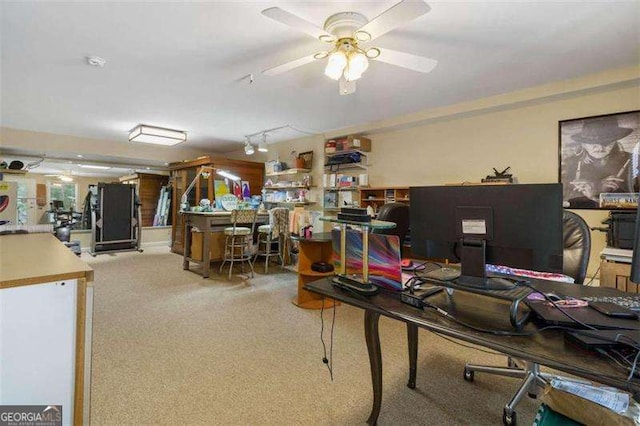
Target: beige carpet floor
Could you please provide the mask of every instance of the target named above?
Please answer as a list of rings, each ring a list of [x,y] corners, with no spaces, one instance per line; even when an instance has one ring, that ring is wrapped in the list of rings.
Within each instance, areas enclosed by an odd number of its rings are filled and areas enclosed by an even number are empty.
[[[232,425],[276,424],[283,425],[340,425],[363,424],[368,417],[372,399],[369,365],[363,330],[363,311],[344,305],[337,307],[333,350],[334,378],[332,382],[321,359],[323,354],[320,339],[320,312],[299,309],[290,302],[297,290],[295,275],[272,266],[268,275],[260,274],[248,281],[237,275],[231,282],[215,273],[209,280],[181,268],[182,259],[164,248],[151,248],[143,252],[83,257],[95,270],[91,420],[94,425],[191,424]],[[408,368],[405,327],[397,321],[381,318],[380,329],[383,357],[383,402],[379,425],[408,425],[501,424],[502,408],[516,388],[517,381],[478,374],[472,385],[461,378],[465,361],[504,364],[505,358],[462,347],[421,329],[417,389],[412,391],[406,387]],[[518,408],[519,425],[531,424],[538,403],[527,398]],[[330,325],[332,311],[326,310],[325,327]]]

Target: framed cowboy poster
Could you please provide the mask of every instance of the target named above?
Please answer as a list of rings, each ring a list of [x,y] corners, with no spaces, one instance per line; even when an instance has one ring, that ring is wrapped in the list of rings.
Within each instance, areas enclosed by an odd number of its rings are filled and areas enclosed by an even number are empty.
[[[565,208],[589,209],[634,208],[637,203],[637,194],[640,187],[640,146],[640,111],[627,112],[559,121],[559,180],[563,187],[563,204]]]

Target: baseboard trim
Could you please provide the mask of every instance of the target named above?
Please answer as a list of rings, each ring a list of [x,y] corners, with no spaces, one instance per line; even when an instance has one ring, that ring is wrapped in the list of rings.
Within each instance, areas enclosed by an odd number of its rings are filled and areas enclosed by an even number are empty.
[[[170,242],[168,241],[160,241],[156,242],[146,242],[141,244],[141,248],[162,247],[170,247]],[[81,252],[85,253],[89,253],[91,248],[89,247],[81,247]]]

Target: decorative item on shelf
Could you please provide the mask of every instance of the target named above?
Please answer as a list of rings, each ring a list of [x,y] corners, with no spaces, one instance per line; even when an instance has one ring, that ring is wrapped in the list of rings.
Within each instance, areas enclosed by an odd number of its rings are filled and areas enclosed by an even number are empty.
[[[514,183],[514,179],[512,174],[508,173],[510,166],[509,166],[500,172],[495,168],[493,168],[494,174],[493,176],[489,175],[485,178],[480,181],[483,183]]]
[[[265,174],[271,174],[275,172],[275,165],[276,161],[274,160],[270,160],[265,162]]]
[[[282,172],[283,170],[283,163],[280,162],[279,158],[275,161],[274,166],[274,171],[275,173]]]
[[[301,168],[311,170],[313,165],[313,151],[309,151],[307,152],[299,153],[298,158],[303,160]]]
[[[311,176],[309,175],[305,175],[303,179],[303,186],[308,187],[311,185]]]
[[[294,168],[299,169],[303,169],[304,167],[304,159],[300,158],[297,154],[297,151],[293,150],[294,151],[291,151],[289,155],[291,160],[291,166]]]
[[[332,154],[336,152],[336,141],[334,140],[329,140],[325,142],[325,153],[328,154]]]
[[[636,209],[638,205],[639,193],[599,193],[599,207],[605,209]]]
[[[273,181],[270,178],[266,180],[264,186],[266,187],[270,187],[274,185]]]
[[[350,135],[345,137],[336,139],[336,148],[335,152],[355,150],[366,152],[371,152],[371,140],[365,137],[357,135]]]

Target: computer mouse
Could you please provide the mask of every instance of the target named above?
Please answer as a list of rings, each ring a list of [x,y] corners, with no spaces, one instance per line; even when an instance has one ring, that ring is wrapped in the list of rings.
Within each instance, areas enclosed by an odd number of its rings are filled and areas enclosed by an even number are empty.
[[[401,263],[401,267],[404,268],[409,268],[413,266],[413,261],[410,259],[402,259]]]

